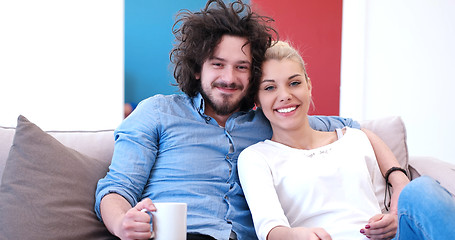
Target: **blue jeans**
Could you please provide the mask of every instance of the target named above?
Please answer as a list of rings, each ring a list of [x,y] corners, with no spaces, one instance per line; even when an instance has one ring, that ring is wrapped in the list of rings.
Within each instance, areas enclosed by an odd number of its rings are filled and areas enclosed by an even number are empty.
[[[395,240],[451,240],[455,239],[455,199],[447,190],[440,186],[438,182],[427,176],[422,176],[410,182],[403,190],[400,195],[398,203],[398,229]]]

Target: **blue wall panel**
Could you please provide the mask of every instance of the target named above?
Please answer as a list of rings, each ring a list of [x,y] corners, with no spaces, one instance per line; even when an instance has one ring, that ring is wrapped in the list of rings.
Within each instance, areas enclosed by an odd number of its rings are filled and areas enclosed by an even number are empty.
[[[178,87],[170,85],[175,83],[169,58],[169,54],[171,50],[174,39],[172,32],[172,26],[175,20],[175,16],[180,9],[188,9],[192,11],[199,10],[205,7],[206,0],[180,0],[166,1],[144,0],[125,0],[125,102],[136,104],[141,100],[159,93],[164,94],[171,94],[179,92]]]
[[[192,10],[197,10],[204,6],[206,0],[194,0],[190,1],[184,0],[162,1],[138,0],[125,0],[125,102],[137,103],[143,99],[158,93],[169,94],[178,92],[178,88],[170,84],[174,82],[169,58],[169,53],[172,48],[173,39],[172,28],[175,19],[175,15],[180,9],[185,8]]]

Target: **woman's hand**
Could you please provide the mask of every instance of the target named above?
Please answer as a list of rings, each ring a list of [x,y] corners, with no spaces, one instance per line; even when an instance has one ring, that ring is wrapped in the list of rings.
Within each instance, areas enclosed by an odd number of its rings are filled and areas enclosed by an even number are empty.
[[[373,240],[385,240],[392,239],[396,234],[398,223],[398,221],[396,213],[390,213],[388,214],[379,214],[372,217],[364,228],[360,230],[361,233]]]

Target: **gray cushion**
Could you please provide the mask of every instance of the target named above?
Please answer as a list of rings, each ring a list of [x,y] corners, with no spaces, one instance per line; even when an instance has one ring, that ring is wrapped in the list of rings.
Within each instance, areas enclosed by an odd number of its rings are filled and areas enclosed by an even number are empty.
[[[114,146],[114,132],[113,128],[108,130],[86,131],[44,131],[52,136],[64,145],[89,156],[110,163],[112,157]],[[3,176],[3,172],[15,132],[15,127],[4,127],[0,126],[0,185],[1,183],[1,177]]]
[[[109,162],[94,159],[65,146],[20,115],[13,142],[6,164],[0,189],[0,239],[109,239],[113,238],[104,226],[96,217],[93,209],[94,203],[94,194],[97,182],[100,178],[104,177],[108,169]]]

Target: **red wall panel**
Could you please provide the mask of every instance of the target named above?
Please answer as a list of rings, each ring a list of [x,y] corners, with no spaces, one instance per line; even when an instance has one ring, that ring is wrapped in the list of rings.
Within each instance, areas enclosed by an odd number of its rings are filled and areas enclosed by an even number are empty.
[[[279,33],[281,40],[289,40],[299,50],[307,64],[307,70],[313,85],[313,98],[315,105],[315,109],[310,110],[310,114],[333,115],[339,115],[340,77],[341,44],[342,8],[342,0],[283,0],[279,1],[273,0],[250,0],[254,10],[271,17],[275,19],[275,26]]]

